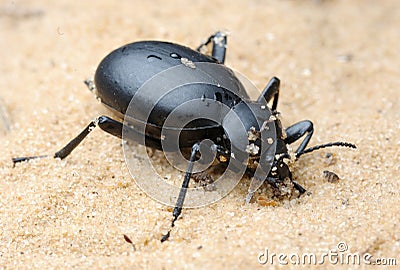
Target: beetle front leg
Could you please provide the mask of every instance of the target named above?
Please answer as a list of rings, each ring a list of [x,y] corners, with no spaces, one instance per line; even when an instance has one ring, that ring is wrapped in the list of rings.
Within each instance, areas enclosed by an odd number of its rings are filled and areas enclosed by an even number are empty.
[[[278,183],[282,182],[282,180],[278,178],[274,177],[267,177],[266,180],[272,187],[277,188],[278,188]],[[299,196],[305,193],[307,190],[304,188],[299,184],[291,179],[289,180],[293,183],[293,187],[297,190],[299,191]]]
[[[299,147],[295,150],[296,155],[304,150],[308,144],[312,136],[314,131],[312,122],[308,120],[303,120],[303,121],[296,123],[291,126],[290,126],[285,130],[287,136],[285,140],[284,140],[286,144],[291,144],[299,139],[305,134],[307,133],[306,137],[304,139],[301,143]]]
[[[277,77],[273,77],[268,83],[264,89],[261,93],[257,100],[257,102],[262,103],[267,103],[271,101],[271,99],[273,99],[273,103],[271,108],[273,112],[277,109],[278,99],[279,97],[280,81]]]
[[[304,194],[307,190],[301,186],[301,185],[296,182],[292,180],[292,182],[294,186],[294,188],[298,190],[300,194],[300,195]]]
[[[212,57],[216,59],[221,63],[223,64],[225,60],[226,52],[227,41],[227,37],[226,33],[220,31],[212,35],[203,43],[196,50],[200,52],[203,47],[208,45],[211,41],[213,43],[212,50]]]

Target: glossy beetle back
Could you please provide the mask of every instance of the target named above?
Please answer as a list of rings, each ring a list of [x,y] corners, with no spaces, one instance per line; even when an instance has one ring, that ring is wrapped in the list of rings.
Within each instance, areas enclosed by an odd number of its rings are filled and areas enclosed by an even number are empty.
[[[156,91],[155,96],[163,98],[152,98],[154,93],[148,93],[135,100],[135,112],[127,117],[158,127],[163,126],[164,121],[175,108],[185,102],[198,99],[212,99],[231,107],[241,100],[247,100],[248,96],[244,87],[236,77],[234,72],[211,57],[200,53],[187,47],[167,42],[153,41],[142,41],[123,46],[113,51],[103,59],[96,71],[95,80],[97,95],[103,104],[121,117],[131,112],[127,111],[130,102],[139,89],[147,82],[158,74],[179,66],[186,70],[179,76],[168,78],[168,81],[184,82],[180,86],[173,89],[162,89],[165,81],[157,81],[156,86],[149,91]],[[198,128],[210,126],[214,128],[215,122],[200,119],[190,125]],[[146,115],[142,117],[140,113],[144,111],[148,112],[149,108],[153,110],[150,116]],[[191,110],[182,110],[182,115],[191,114]],[[199,63],[207,65],[203,69],[199,68]],[[184,84],[186,76],[191,83]],[[218,86],[225,84],[225,88]],[[197,81],[203,82],[198,85]]]
[[[189,59],[194,62],[216,62],[212,58],[192,50],[186,47],[171,43],[154,41],[143,41],[125,45],[113,51],[103,59],[96,70],[95,81],[98,96],[103,104],[112,109],[124,115],[128,105],[133,96],[140,87],[149,79],[160,72],[174,66],[181,65],[181,58]]]

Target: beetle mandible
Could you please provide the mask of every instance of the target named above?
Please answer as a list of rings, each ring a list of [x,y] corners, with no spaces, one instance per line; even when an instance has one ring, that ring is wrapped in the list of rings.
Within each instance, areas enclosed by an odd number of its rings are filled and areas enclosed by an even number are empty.
[[[306,190],[292,179],[292,174],[288,166],[288,160],[295,160],[304,154],[326,147],[339,146],[357,148],[354,144],[343,142],[334,142],[306,148],[313,134],[313,123],[308,120],[303,120],[284,129],[279,119],[277,109],[280,86],[280,80],[274,76],[269,82],[256,100],[251,100],[245,88],[231,69],[224,65],[227,41],[227,35],[221,31],[212,35],[195,50],[173,43],[158,41],[141,41],[125,45],[113,51],[102,60],[95,73],[94,81],[85,81],[90,90],[94,90],[97,96],[114,117],[103,115],[90,122],[86,128],[52,157],[62,159],[68,156],[96,126],[114,136],[122,138],[124,128],[129,130],[131,140],[138,141],[148,147],[164,151],[161,134],[166,119],[173,109],[183,102],[208,98],[225,105],[230,111],[221,116],[220,120],[195,119],[179,130],[179,149],[190,149],[187,170],[173,212],[171,229],[181,213],[192,173],[194,162],[199,159],[201,141],[208,139],[212,141],[212,147],[217,159],[222,162],[248,163],[246,173],[256,179],[255,184],[250,186],[246,201],[249,202],[257,188],[265,181],[274,186],[288,179],[302,195]],[[139,99],[136,103],[137,108],[134,115],[128,115],[132,125],[126,126],[122,119],[126,118],[129,105],[138,90],[147,81],[156,75],[172,67],[183,65],[187,67],[187,75],[201,63],[212,63],[212,70],[203,70],[214,81],[221,80],[228,84],[230,89],[221,88],[219,83],[203,85],[192,84],[167,93],[158,100]],[[242,135],[234,130],[239,123],[248,132],[245,143]],[[15,163],[46,156],[13,157]],[[292,154],[287,146],[305,137]],[[139,115],[149,104],[153,109],[144,119]],[[212,43],[212,51],[211,55],[201,53],[202,48]],[[275,144],[272,152],[262,145],[263,141]],[[165,241],[170,236],[170,231],[160,240]],[[144,129],[137,128],[138,123],[144,124]],[[182,115],[187,114],[186,110],[177,112]],[[230,112],[234,112],[236,118],[231,116]],[[257,170],[263,172],[258,175]]]

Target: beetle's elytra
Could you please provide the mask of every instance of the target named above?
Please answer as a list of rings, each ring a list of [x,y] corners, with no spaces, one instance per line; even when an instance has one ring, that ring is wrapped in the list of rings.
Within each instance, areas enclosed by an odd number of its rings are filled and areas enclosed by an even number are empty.
[[[121,138],[124,129],[129,130],[129,139],[158,150],[171,151],[182,149],[190,149],[191,154],[187,161],[188,165],[181,189],[173,213],[172,227],[181,213],[194,164],[200,151],[200,142],[207,139],[212,142],[211,146],[219,162],[232,162],[234,170],[245,162],[246,172],[260,183],[267,182],[274,187],[285,181],[290,181],[301,195],[306,190],[293,180],[288,165],[288,160],[294,160],[305,154],[321,148],[336,146],[356,148],[354,144],[343,142],[334,142],[307,148],[313,133],[313,125],[311,121],[305,120],[294,124],[284,129],[279,119],[277,110],[280,80],[273,76],[256,101],[250,99],[245,88],[231,69],[224,65],[227,39],[225,33],[219,32],[211,36],[195,50],[173,43],[157,41],[144,41],[128,44],[113,51],[102,60],[95,73],[94,83],[87,82],[89,89],[93,89],[103,105],[109,109],[111,116],[101,116],[92,121],[83,131],[63,148],[55,153],[53,157],[63,159],[69,155],[90,132],[94,127],[98,126],[107,133]],[[163,131],[169,136],[179,136],[179,149],[167,149],[163,143]],[[155,77],[170,69],[180,75],[164,81]],[[179,117],[175,119],[195,117],[183,125],[178,120],[166,121],[173,111]],[[291,154],[287,146],[305,136],[296,150]],[[152,78],[154,85],[144,96],[139,93]],[[212,55],[203,54],[199,50],[212,43]],[[199,105],[195,111],[192,107],[180,107],[180,105],[193,101]],[[14,163],[45,156],[12,158]],[[256,188],[251,187],[245,201],[249,202]],[[168,239],[170,232],[162,238],[163,242]],[[132,102],[134,107],[133,113],[129,108]],[[211,112],[214,118],[206,117]],[[128,126],[122,119],[128,119]],[[246,133],[240,132],[239,125]],[[169,88],[164,85],[175,85]]]

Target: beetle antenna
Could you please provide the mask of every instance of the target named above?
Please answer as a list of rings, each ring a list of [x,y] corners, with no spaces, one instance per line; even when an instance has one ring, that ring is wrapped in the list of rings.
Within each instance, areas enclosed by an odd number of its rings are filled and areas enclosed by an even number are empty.
[[[315,151],[321,149],[335,146],[342,147],[347,147],[356,149],[357,148],[355,144],[344,142],[333,142],[331,143],[323,144],[311,147],[304,150],[298,153],[296,153],[296,158],[300,157],[301,155]]]

